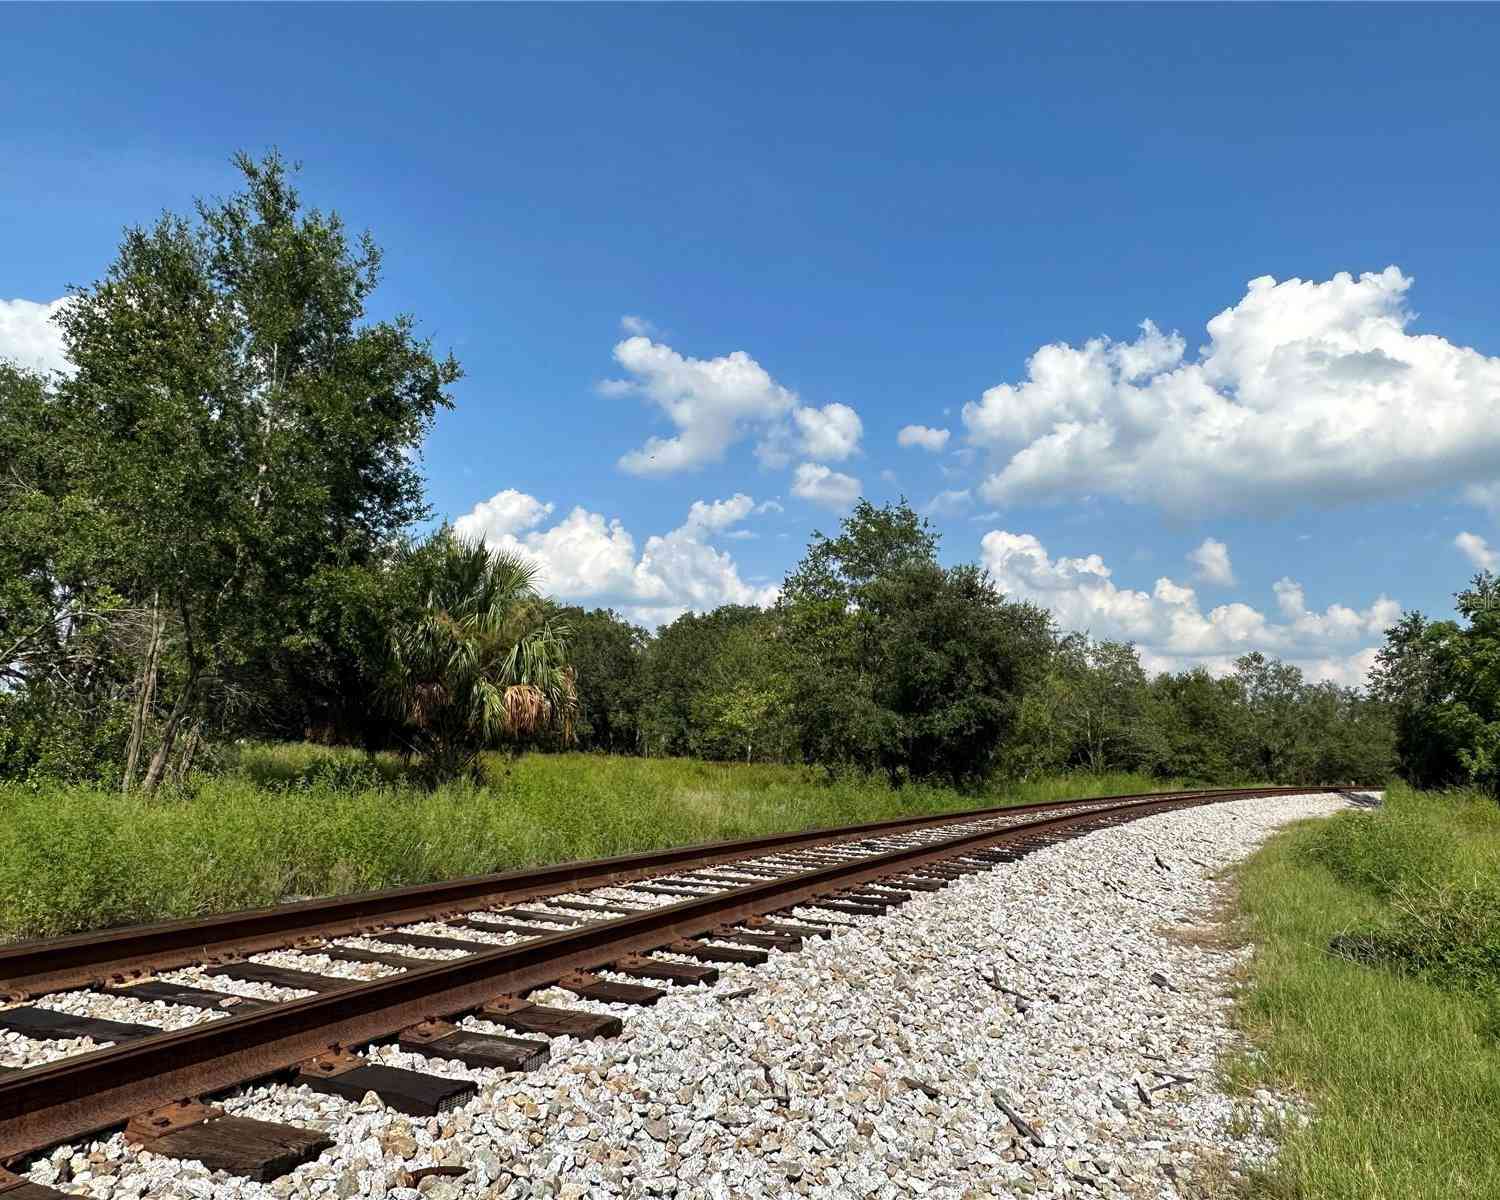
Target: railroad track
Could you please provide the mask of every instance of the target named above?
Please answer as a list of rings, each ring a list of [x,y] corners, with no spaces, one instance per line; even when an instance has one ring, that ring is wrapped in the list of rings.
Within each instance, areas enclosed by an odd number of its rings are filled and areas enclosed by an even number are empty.
[[[476,1091],[471,1081],[371,1064],[354,1049],[391,1040],[432,1060],[523,1071],[548,1060],[551,1037],[612,1037],[622,1020],[597,1009],[655,1003],[668,987],[713,984],[721,964],[755,964],[951,883],[1057,841],[1154,813],[1228,800],[1323,791],[1327,788],[1260,788],[1135,795],[975,810],[581,862],[0,948],[0,1027],[40,1047],[78,1038],[108,1045],[0,1074],[0,1199],[33,1200],[59,1195],[4,1170],[47,1147],[121,1125],[134,1145],[259,1180],[272,1179],[319,1155],[330,1143],[321,1132],[221,1115],[211,1097],[282,1072],[314,1089],[359,1100],[373,1090],[388,1107],[424,1117],[464,1104]],[[593,1008],[559,1008],[531,1003],[527,993],[554,985],[593,1004]],[[146,1015],[124,1022],[77,1013],[104,998]],[[468,1016],[504,1033],[476,1030]],[[168,1012],[181,1028],[160,1027]]]

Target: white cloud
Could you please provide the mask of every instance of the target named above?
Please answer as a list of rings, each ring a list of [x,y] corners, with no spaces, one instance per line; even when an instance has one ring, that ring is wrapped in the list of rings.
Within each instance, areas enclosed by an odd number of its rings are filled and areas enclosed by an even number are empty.
[[[973,501],[970,489],[949,489],[939,493],[927,504],[925,511],[928,515],[939,516],[959,515],[967,509]]]
[[[756,455],[765,467],[782,468],[799,456],[840,462],[857,452],[863,432],[862,421],[853,407],[837,402],[817,408],[800,405],[796,393],[777,383],[761,365],[742,350],[709,360],[692,359],[639,333],[615,345],[614,356],[630,377],[602,381],[596,386],[600,394],[613,398],[639,394],[661,409],[679,432],[674,437],[650,437],[645,445],[620,457],[619,466],[632,474],[661,475],[699,468],[723,460],[731,445],[759,433]]]
[[[720,532],[736,524],[755,511],[755,503],[751,497],[742,493],[738,493],[730,498],[713,502],[695,501],[691,506],[683,528],[693,528],[708,533]]]
[[[928,451],[936,453],[943,450],[950,438],[950,431],[945,428],[935,428],[914,424],[905,426],[898,432],[897,439],[898,445],[903,448],[919,447]]]
[[[635,540],[620,521],[577,507],[552,526],[540,528],[554,507],[522,492],[506,489],[454,522],[458,534],[482,536],[489,546],[531,559],[540,566],[540,588],[561,600],[622,608],[633,618],[652,625],[675,618],[687,609],[706,610],[725,603],[770,605],[779,591],[775,586],[755,586],[743,580],[732,557],[707,543],[714,534],[727,532],[755,508],[750,497],[740,494],[725,500],[694,502],[683,525],[665,534],[650,536],[637,556]]]
[[[627,314],[620,318],[620,326],[623,331],[633,336],[649,336],[655,332],[655,327],[653,323],[645,318],[637,315]]]
[[[1298,505],[1340,502],[1491,478],[1500,448],[1500,361],[1431,334],[1409,334],[1408,279],[1395,266],[1355,278],[1344,272],[1325,282],[1256,278],[1241,301],[1208,321],[1209,342],[1190,360],[1182,336],[1163,333],[1148,321],[1132,343],[1093,338],[1080,348],[1053,343],[1031,356],[1025,381],[993,387],[962,411],[971,442],[999,453],[1004,461],[983,484],[984,497],[998,503],[1103,493],[1192,516],[1206,509],[1286,510]]]
[[[1143,663],[1151,670],[1177,670],[1202,664],[1216,671],[1228,671],[1237,656],[1257,649],[1299,664],[1311,677],[1360,682],[1349,674],[1373,649],[1359,643],[1377,639],[1401,615],[1398,603],[1382,595],[1361,612],[1335,603],[1320,613],[1307,610],[1301,586],[1286,578],[1274,585],[1283,620],[1276,621],[1242,601],[1221,605],[1204,612],[1193,588],[1160,577],[1150,592],[1120,587],[1111,580],[1112,572],[1098,554],[1053,559],[1036,536],[993,529],[981,538],[982,559],[1002,591],[1015,598],[1031,600],[1050,610],[1064,629],[1089,631],[1093,636],[1134,641],[1140,648]]]
[[[1482,570],[1496,570],[1500,565],[1500,551],[1490,546],[1484,537],[1466,531],[1458,534],[1453,543],[1469,560],[1473,566]]]
[[[1233,585],[1235,580],[1227,544],[1209,537],[1186,556],[1197,568],[1197,577],[1204,582],[1225,586]]]
[[[857,451],[863,430],[861,420],[853,408],[840,403],[831,403],[820,409],[805,407],[797,408],[792,415],[800,437],[799,452],[809,457],[841,462]]]
[[[741,350],[710,360],[691,359],[642,335],[622,340],[614,349],[614,358],[632,376],[628,379],[606,381],[600,388],[610,395],[640,394],[662,410],[679,432],[668,438],[652,437],[640,448],[622,456],[618,465],[633,474],[664,474],[697,468],[723,459],[730,445],[755,426],[772,426],[796,408],[796,394],[780,385],[754,360]]]
[[[817,463],[802,463],[795,470],[791,489],[794,494],[804,499],[836,509],[848,508],[860,494],[861,486],[858,479],[835,471],[825,465]]]
[[[0,300],[0,359],[9,359],[21,366],[40,371],[69,371],[72,367],[66,357],[61,332],[52,319],[68,301],[66,297],[46,303],[40,303],[22,299]]]

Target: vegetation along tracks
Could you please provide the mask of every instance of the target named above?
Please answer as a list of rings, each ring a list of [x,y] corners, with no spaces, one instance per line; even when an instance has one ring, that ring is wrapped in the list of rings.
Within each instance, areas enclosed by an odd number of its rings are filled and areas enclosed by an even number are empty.
[[[474,1090],[469,1082],[368,1064],[348,1049],[395,1036],[408,1048],[430,1047],[434,1056],[514,1069],[547,1059],[547,1042],[465,1032],[447,1021],[470,1012],[516,1033],[606,1037],[620,1029],[619,1018],[529,1004],[525,993],[556,984],[583,998],[637,1004],[655,1002],[665,985],[713,982],[716,962],[756,963],[773,950],[795,950],[805,937],[826,936],[849,915],[877,915],[921,892],[1094,828],[1196,804],[1327,789],[1253,788],[1089,799],[967,812],[661,851],[221,916],[8,947],[0,955],[0,987],[15,994],[85,986],[135,1000],[157,1000],[204,1010],[204,1020],[173,1031],[71,1016],[52,1007],[25,1003],[0,1011],[0,1026],[36,1038],[89,1036],[113,1045],[0,1076],[0,1163],[118,1123],[153,1150],[269,1179],[320,1152],[327,1142],[313,1131],[221,1116],[198,1099],[286,1070],[318,1090],[359,1097],[373,1090],[391,1107],[426,1115],[464,1103]],[[228,996],[206,987],[149,977],[191,961],[211,979],[250,980],[309,994],[295,999],[242,1001],[222,1016]],[[362,982],[318,971],[338,961],[371,963],[392,973]],[[299,970],[268,949],[289,947],[308,964]]]

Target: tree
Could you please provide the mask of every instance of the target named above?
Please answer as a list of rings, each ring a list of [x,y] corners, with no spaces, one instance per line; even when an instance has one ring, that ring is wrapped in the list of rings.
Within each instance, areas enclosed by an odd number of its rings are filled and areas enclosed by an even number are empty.
[[[861,499],[833,538],[817,532],[803,560],[787,579],[777,608],[791,664],[791,707],[805,759],[831,766],[843,763],[883,772],[891,779],[939,777],[968,786],[985,777],[1015,725],[1022,697],[1044,669],[1052,642],[1050,619],[1036,606],[1006,602],[983,570],[970,564],[945,569],[936,560],[937,534],[903,502],[880,509]]]
[[[575,673],[578,698],[577,736],[581,748],[628,754],[639,749],[642,661],[649,639],[645,631],[609,609],[563,608],[561,615],[570,629],[570,657]]]
[[[1500,796],[1500,578],[1486,570],[1474,576],[1468,588],[1454,596],[1461,621],[1430,621],[1419,613],[1406,613],[1389,631],[1371,674],[1372,692],[1392,707],[1396,728],[1396,753],[1403,775],[1420,788],[1470,784]]]
[[[703,757],[782,760],[792,747],[787,707],[789,696],[784,650],[774,615],[756,612],[753,617],[725,628],[715,651],[702,672],[700,685],[693,698],[693,751]]]
[[[274,152],[259,162],[237,156],[246,190],[224,201],[198,203],[195,221],[168,214],[150,228],[129,229],[104,279],[76,292],[58,320],[76,373],[57,385],[58,412],[78,450],[67,479],[79,511],[108,514],[112,537],[95,570],[139,608],[154,603],[165,627],[160,689],[147,655],[140,688],[171,697],[142,785],[149,792],[161,781],[182,726],[201,718],[206,701],[236,689],[259,696],[303,666],[289,648],[311,601],[311,582],[321,571],[369,561],[426,508],[413,454],[460,373],[455,361],[436,359],[408,316],[364,324],[365,304],[378,283],[380,254],[368,234],[352,242],[337,215],[303,210],[284,161]]]
[[[751,606],[723,605],[705,614],[688,612],[657,631],[644,656],[641,676],[643,696],[640,713],[643,752],[652,755],[684,755],[702,752],[701,709],[699,698],[704,686],[706,668],[718,657],[725,638],[734,630],[755,624],[761,617],[761,611]]]
[[[424,583],[424,604],[414,620],[400,622],[393,631],[384,693],[400,724],[403,750],[418,758],[430,782],[476,774],[478,756],[483,750],[550,731],[571,740],[577,700],[567,656],[568,627],[534,588],[536,567],[520,558],[490,551],[479,540],[460,539],[444,528],[424,545],[403,551],[405,562]]]
[[[1232,678],[1216,678],[1202,667],[1177,673],[1163,673],[1151,683],[1154,718],[1163,746],[1158,770],[1164,777],[1212,783],[1233,782],[1237,770],[1234,752],[1240,716],[1240,690]]]

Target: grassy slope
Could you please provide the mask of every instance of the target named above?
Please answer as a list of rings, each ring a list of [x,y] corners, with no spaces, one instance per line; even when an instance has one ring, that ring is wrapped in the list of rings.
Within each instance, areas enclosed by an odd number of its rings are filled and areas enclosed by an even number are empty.
[[[1471,991],[1446,989],[1383,968],[1358,965],[1327,953],[1329,940],[1339,933],[1389,927],[1397,918],[1390,897],[1443,876],[1461,888],[1500,872],[1500,811],[1492,801],[1417,795],[1396,786],[1389,794],[1386,812],[1301,825],[1272,841],[1240,873],[1240,896],[1250,935],[1258,944],[1240,1007],[1241,1019],[1261,1054],[1235,1064],[1232,1073],[1245,1086],[1274,1086],[1311,1099],[1316,1116],[1308,1127],[1289,1131],[1278,1165],[1254,1189],[1253,1195],[1311,1200],[1461,1200],[1500,1197],[1500,1049],[1493,1010]]]
[[[650,848],[1005,803],[1169,788],[1143,777],[1078,775],[1028,784],[977,797],[916,785],[894,791],[871,779],[826,782],[819,772],[795,768],[575,755],[525,756],[508,772],[504,760],[490,762],[490,787],[446,787],[430,794],[402,785],[394,761],[369,764],[358,754],[291,746],[245,748],[228,771],[200,782],[193,793],[149,802],[85,788],[0,786],[0,938],[41,937],[106,926],[273,904],[290,894],[328,894],[379,888],[569,859],[600,857]]]

